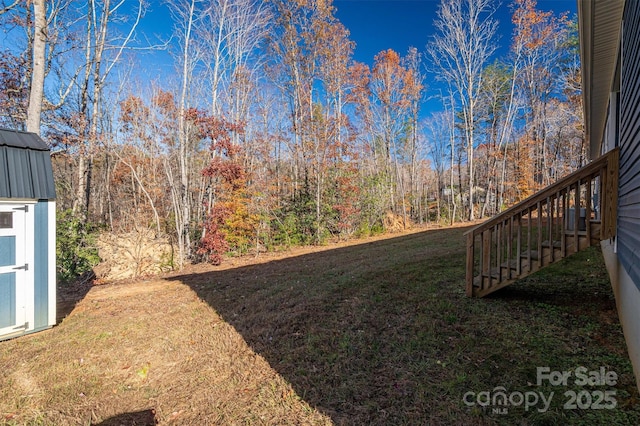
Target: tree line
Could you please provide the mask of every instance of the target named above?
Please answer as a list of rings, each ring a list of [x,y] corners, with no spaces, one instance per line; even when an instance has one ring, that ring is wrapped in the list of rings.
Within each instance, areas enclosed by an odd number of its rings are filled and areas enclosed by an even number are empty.
[[[320,244],[330,239],[366,235],[416,223],[471,220],[493,215],[582,165],[586,160],[583,134],[578,36],[575,18],[539,10],[535,0],[514,0],[510,7],[514,29],[507,54],[497,57],[498,27],[493,0],[442,0],[435,17],[424,17],[435,30],[427,45],[404,52],[381,51],[369,65],[353,60],[355,45],[330,0],[168,0],[172,26],[171,39],[158,41],[143,31],[147,4],[141,0],[32,0],[27,2],[1,1],[0,16],[4,32],[0,66],[0,126],[38,132],[52,146],[59,207],[82,247],[90,230],[98,228],[121,234],[141,227],[172,239],[176,247],[175,266],[191,261],[221,262],[221,255],[303,244]],[[153,74],[148,63],[167,57],[175,72]],[[422,109],[426,99],[442,106],[438,111],[427,115]]]

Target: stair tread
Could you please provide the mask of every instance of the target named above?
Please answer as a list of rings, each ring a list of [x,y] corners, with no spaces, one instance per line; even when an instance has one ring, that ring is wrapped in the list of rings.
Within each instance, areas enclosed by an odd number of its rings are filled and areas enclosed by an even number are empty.
[[[513,259],[506,262],[503,262],[500,266],[505,269],[508,268],[515,270],[517,269],[517,260]]]
[[[553,243],[553,247],[556,248],[561,248],[561,241],[555,241],[554,239]],[[545,248],[549,248],[550,246],[550,244],[548,240],[544,241],[543,240],[542,247]]]
[[[572,230],[565,230],[564,233],[567,236],[572,236],[576,233]],[[588,233],[584,230],[579,230],[577,233],[578,236],[586,236],[587,234]]]
[[[537,260],[538,258],[538,250],[529,250],[531,251],[526,251],[522,253],[521,252],[520,258],[523,259],[528,259],[530,256],[532,260]]]

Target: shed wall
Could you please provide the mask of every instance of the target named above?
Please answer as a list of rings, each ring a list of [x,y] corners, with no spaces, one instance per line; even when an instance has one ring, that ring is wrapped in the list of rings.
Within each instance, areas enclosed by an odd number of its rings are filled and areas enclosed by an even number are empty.
[[[51,237],[49,227],[49,212],[52,207],[55,209],[55,204],[46,200],[40,200],[35,206],[34,229],[34,308],[35,312],[34,323],[34,328],[39,329],[44,328],[49,326],[49,307],[50,303],[49,296],[49,258],[48,254],[49,248],[49,240]]]
[[[23,205],[25,214],[26,228],[23,232],[22,241],[26,242],[26,268],[21,272],[20,293],[0,295],[7,306],[0,305],[0,312],[7,312],[7,316],[16,324],[24,316],[26,320],[23,334],[51,327],[56,321],[55,216],[55,188],[50,153],[47,145],[37,134],[6,129],[0,129],[0,201],[5,205]],[[12,332],[11,324],[4,327],[0,340],[20,334],[20,330]],[[11,311],[11,306],[18,303],[20,307],[20,318]],[[5,290],[11,288],[5,285]]]

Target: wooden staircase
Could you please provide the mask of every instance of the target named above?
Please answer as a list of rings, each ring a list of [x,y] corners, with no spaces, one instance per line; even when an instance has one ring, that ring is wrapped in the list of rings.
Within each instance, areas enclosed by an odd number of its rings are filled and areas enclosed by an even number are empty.
[[[619,150],[616,148],[573,173],[560,180],[466,233],[467,243],[466,288],[467,295],[471,297],[482,297],[489,294],[568,256],[615,235],[617,210],[618,166]]]

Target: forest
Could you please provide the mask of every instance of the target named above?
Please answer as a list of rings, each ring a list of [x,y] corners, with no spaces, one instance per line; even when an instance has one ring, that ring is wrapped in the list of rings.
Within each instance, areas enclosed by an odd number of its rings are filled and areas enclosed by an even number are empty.
[[[575,17],[540,10],[535,0],[513,0],[510,6],[513,29],[505,55],[497,55],[498,24],[494,0],[441,0],[436,15],[428,17],[435,32],[426,46],[417,46],[405,52],[381,51],[367,64],[355,61],[349,30],[335,17],[335,5],[329,0],[166,0],[171,16],[171,37],[160,41],[141,30],[149,4],[143,0],[1,0],[0,15],[3,30],[0,66],[0,127],[36,132],[51,146],[57,193],[59,275],[63,281],[85,272],[99,261],[94,242],[100,232],[118,236],[143,229],[174,247],[167,262],[173,269],[194,262],[220,263],[225,256],[352,238],[428,223],[449,223],[481,219],[494,215],[587,162],[583,130],[578,34]],[[170,59],[172,73],[156,77],[147,72],[150,55],[160,52]],[[440,103],[437,112],[423,110],[426,98]]]

